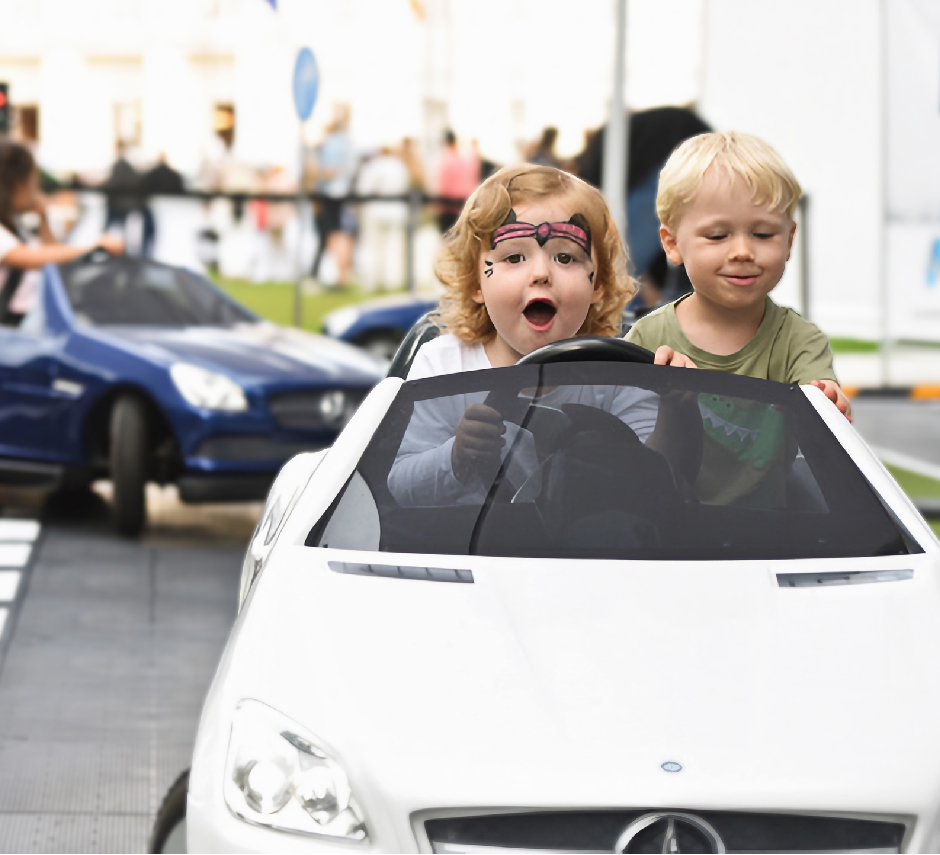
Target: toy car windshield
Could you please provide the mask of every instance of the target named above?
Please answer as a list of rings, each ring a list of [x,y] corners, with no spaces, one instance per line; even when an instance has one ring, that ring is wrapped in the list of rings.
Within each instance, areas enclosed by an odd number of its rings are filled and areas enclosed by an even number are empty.
[[[60,266],[63,284],[77,319],[87,325],[130,325],[175,327],[196,326],[230,326],[236,323],[258,321],[255,316],[229,299],[202,279],[182,269],[129,257],[114,257],[93,263],[77,262]]]
[[[645,365],[591,362],[533,365],[464,373],[405,383],[337,500],[309,534],[307,545],[401,553],[604,559],[727,560],[879,556],[923,551],[881,500],[798,387],[705,371],[671,370]],[[454,475],[454,445],[458,424],[471,404],[484,404],[497,412],[505,425],[501,455],[489,466]]]

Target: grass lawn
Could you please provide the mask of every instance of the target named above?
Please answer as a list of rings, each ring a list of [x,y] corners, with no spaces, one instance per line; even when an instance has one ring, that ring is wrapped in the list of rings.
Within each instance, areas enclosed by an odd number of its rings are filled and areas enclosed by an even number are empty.
[[[294,316],[295,282],[274,282],[256,283],[246,280],[212,277],[214,282],[236,300],[265,319],[286,326],[293,326]],[[382,296],[376,293],[364,293],[354,285],[347,290],[339,291],[324,291],[320,293],[301,295],[301,327],[314,332],[320,332],[324,316],[335,309],[347,305]]]
[[[935,498],[940,497],[940,481],[935,480],[906,470],[891,466],[886,466],[892,475],[909,496],[913,499],[920,498]],[[940,520],[933,519],[927,521],[939,538],[940,536]]]
[[[829,342],[834,353],[876,353],[880,351],[880,343],[876,341],[837,337],[832,337]],[[894,344],[905,346],[931,348],[940,347],[940,343],[927,341],[917,341],[899,340]]]

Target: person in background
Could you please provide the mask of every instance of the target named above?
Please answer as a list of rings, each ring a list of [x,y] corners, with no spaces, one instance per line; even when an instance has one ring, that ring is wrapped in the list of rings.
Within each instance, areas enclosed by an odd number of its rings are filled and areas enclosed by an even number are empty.
[[[555,146],[558,134],[558,128],[550,126],[543,129],[539,142],[535,146],[529,153],[527,158],[528,162],[539,165],[551,166],[557,168],[561,168],[561,163],[555,153]]]
[[[40,269],[47,264],[57,264],[69,262],[99,247],[114,253],[123,252],[123,242],[112,235],[103,235],[92,245],[75,246],[58,243],[50,229],[46,213],[46,199],[39,188],[39,173],[32,155],[26,147],[16,143],[0,142],[0,325],[17,326],[34,302]],[[27,243],[22,234],[18,218],[25,214],[34,214],[38,221],[38,245]]]
[[[445,233],[455,225],[466,200],[476,188],[480,179],[480,160],[466,156],[459,151],[455,133],[449,129],[443,134],[444,148],[442,152],[437,177],[437,194],[451,201],[441,203],[438,212],[438,223],[441,234]]]
[[[101,185],[101,189],[108,192],[106,213],[105,232],[118,227],[127,237],[128,218],[134,215],[140,218],[140,235],[138,248],[141,255],[148,256],[152,250],[155,237],[155,224],[153,215],[143,195],[143,177],[128,160],[126,143],[120,140],[117,144],[117,157],[105,182]],[[131,241],[132,249],[135,242]]]
[[[471,152],[478,165],[478,183],[481,183],[487,179],[499,169],[500,165],[482,154],[478,139],[475,138],[471,140]]]
[[[365,259],[361,286],[366,291],[400,288],[405,278],[404,266],[405,227],[408,215],[407,204],[401,201],[370,201],[363,204],[361,215],[361,245]],[[362,196],[403,196],[408,193],[410,178],[408,167],[391,146],[383,146],[379,152],[360,168],[355,194]]]
[[[663,251],[659,238],[659,221],[655,205],[657,183],[660,170],[673,150],[687,138],[712,130],[693,110],[683,107],[661,107],[630,114],[627,173],[626,178],[627,204],[627,241],[635,275],[639,276],[646,272]],[[606,128],[601,128],[588,139],[585,149],[577,157],[577,174],[595,187],[601,188]]]
[[[319,239],[319,243],[311,272],[314,277],[318,277],[324,252],[328,251],[335,260],[337,268],[337,287],[347,287],[352,269],[354,246],[354,221],[344,200],[350,193],[357,164],[354,148],[348,130],[350,116],[348,107],[339,104],[334,111],[334,117],[327,129],[327,134],[319,148],[316,168],[314,172],[317,193],[324,195],[316,206],[315,223]]]
[[[168,164],[165,153],[160,152],[157,164],[144,174],[141,182],[143,191],[148,195],[170,195],[185,192],[185,185],[182,175]]]
[[[409,190],[424,192],[426,188],[426,179],[424,167],[416,142],[413,138],[408,137],[401,140],[401,157],[407,168],[409,176]]]

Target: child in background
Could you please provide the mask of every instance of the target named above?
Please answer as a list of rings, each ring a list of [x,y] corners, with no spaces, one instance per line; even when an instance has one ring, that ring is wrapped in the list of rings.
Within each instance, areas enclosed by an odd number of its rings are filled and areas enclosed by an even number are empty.
[[[583,181],[552,167],[527,165],[499,170],[473,193],[447,237],[435,271],[445,286],[441,314],[446,333],[421,347],[409,372],[408,380],[462,371],[510,366],[541,346],[579,335],[618,335],[623,307],[635,288],[627,272],[625,249],[601,194]],[[517,426],[504,424],[498,412],[469,395],[457,395],[432,409],[418,405],[392,470],[389,487],[402,504],[476,501],[498,468],[507,447],[514,443]],[[566,399],[547,403],[584,403],[618,415],[644,441],[653,433],[657,420],[658,396],[642,389],[582,386],[572,398],[572,387],[555,390]],[[520,472],[507,471],[511,481],[525,477],[527,452],[518,447],[514,461]]]
[[[111,235],[103,235],[93,246],[71,246],[58,243],[50,230],[46,214],[46,201],[39,189],[39,175],[33,156],[26,147],[15,143],[0,142],[0,324],[15,324],[30,309],[35,291],[35,279],[27,274],[51,263],[56,264],[71,261],[99,246],[117,254],[123,251],[123,242]],[[39,245],[27,245],[19,235],[16,217],[26,213],[36,213],[39,218]]]
[[[694,291],[638,320],[625,339],[657,352],[657,362],[670,363],[681,352],[700,367],[777,381],[818,386],[851,421],[850,403],[836,381],[828,338],[815,326],[791,310],[777,306],[768,295],[780,281],[789,258],[796,227],[792,217],[802,190],[783,160],[766,142],[745,133],[703,133],[680,144],[661,170],[656,205],[661,222],[660,237],[670,263],[684,264]]]

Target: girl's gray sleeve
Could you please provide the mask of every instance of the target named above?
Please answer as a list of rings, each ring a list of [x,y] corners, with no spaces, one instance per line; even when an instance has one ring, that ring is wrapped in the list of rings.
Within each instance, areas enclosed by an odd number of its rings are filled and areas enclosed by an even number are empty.
[[[645,443],[648,438],[655,428],[659,409],[659,395],[650,391],[633,387],[615,387],[610,411],[635,431],[640,440]]]
[[[481,500],[485,493],[479,485],[475,487],[462,484],[453,474],[451,457],[457,426],[468,403],[464,394],[450,397],[416,402],[413,414],[389,474],[388,486],[394,498],[401,506],[427,506],[457,504]]]

